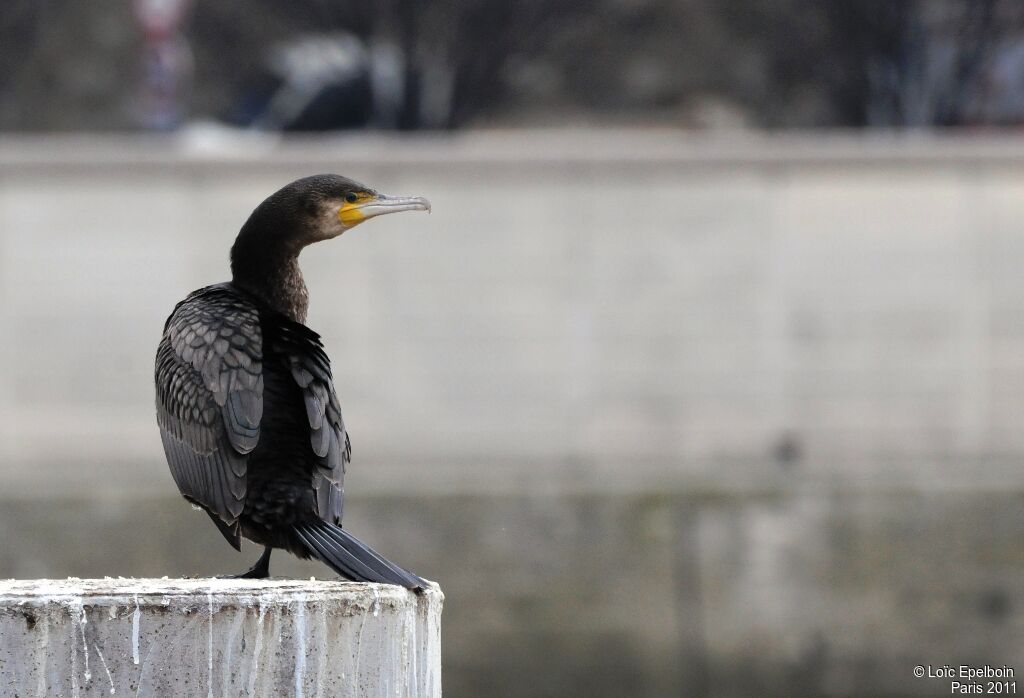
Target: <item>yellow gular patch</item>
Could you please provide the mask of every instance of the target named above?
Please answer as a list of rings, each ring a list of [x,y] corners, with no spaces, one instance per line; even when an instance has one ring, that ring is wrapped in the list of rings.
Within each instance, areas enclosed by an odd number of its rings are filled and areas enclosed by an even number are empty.
[[[365,217],[359,209],[363,205],[373,200],[373,196],[361,193],[356,202],[345,202],[340,208],[338,212],[339,219],[345,226],[350,227],[363,221]]]

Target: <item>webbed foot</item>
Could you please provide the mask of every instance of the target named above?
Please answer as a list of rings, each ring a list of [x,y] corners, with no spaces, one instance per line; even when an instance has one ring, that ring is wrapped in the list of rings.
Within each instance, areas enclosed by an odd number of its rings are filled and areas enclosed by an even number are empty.
[[[268,546],[260,557],[250,569],[243,573],[235,575],[226,575],[217,578],[228,579],[265,579],[269,577],[269,562],[272,548]]]

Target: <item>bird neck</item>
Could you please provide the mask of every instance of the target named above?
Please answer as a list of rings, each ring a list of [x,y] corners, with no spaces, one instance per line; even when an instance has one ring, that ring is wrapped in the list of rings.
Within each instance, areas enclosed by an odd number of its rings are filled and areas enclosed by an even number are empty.
[[[231,251],[231,265],[234,285],[255,296],[271,308],[297,322],[305,324],[309,302],[308,292],[297,260],[302,247],[282,243],[266,237],[246,235],[244,230],[236,240]]]

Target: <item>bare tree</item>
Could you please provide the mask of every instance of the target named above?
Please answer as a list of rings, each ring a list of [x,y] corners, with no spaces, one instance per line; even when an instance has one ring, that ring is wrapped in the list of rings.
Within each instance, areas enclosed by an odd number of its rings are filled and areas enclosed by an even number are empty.
[[[222,0],[194,3],[185,30],[196,61],[190,114],[224,117],[260,88],[271,47],[304,35],[346,32],[368,43],[398,48],[397,117],[387,122],[405,129],[432,127],[457,128],[495,118],[530,120],[530,114],[578,113],[599,118],[683,122],[692,107],[712,98],[730,104],[752,124],[769,127],[860,126],[945,126],[1024,119],[1024,106],[1008,108],[996,117],[988,105],[999,100],[999,90],[1020,89],[1012,79],[992,80],[992,68],[1014,43],[1024,41],[1024,6],[1010,0],[663,0],[433,0],[293,0]],[[0,16],[0,129],[130,128],[139,59],[138,32],[122,0],[9,0]],[[1003,61],[1003,75],[1014,76],[1014,64]]]

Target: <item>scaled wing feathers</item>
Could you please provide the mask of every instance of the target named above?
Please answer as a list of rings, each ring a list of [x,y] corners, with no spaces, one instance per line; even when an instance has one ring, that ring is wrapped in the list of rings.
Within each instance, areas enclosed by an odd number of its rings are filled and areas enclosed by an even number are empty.
[[[157,354],[156,373],[158,422],[166,455],[173,476],[183,495],[211,511],[233,530],[244,506],[246,490],[246,457],[258,444],[263,410],[262,337],[259,312],[253,304],[226,283],[201,289],[179,304],[168,320]]]
[[[343,511],[343,483],[346,463],[350,460],[351,446],[344,424],[339,403],[334,388],[330,365],[319,336],[304,325],[280,317],[273,325],[268,342],[274,352],[286,357],[293,378],[302,391],[306,415],[309,425],[311,447],[318,460],[318,466],[313,474],[313,483],[317,493],[317,513],[323,520],[340,524]]]
[[[227,283],[198,290],[179,305],[168,320],[157,356],[156,374],[158,423],[171,472],[183,495],[208,509],[232,531],[228,541],[238,545],[238,519],[244,508],[246,494],[247,456],[259,443],[264,406],[264,370],[276,370],[278,366],[289,372],[302,394],[311,447],[317,463],[312,478],[319,517],[332,523],[341,523],[345,464],[350,460],[351,448],[333,383],[329,361],[318,335],[307,327],[268,309],[258,309],[250,299]]]

